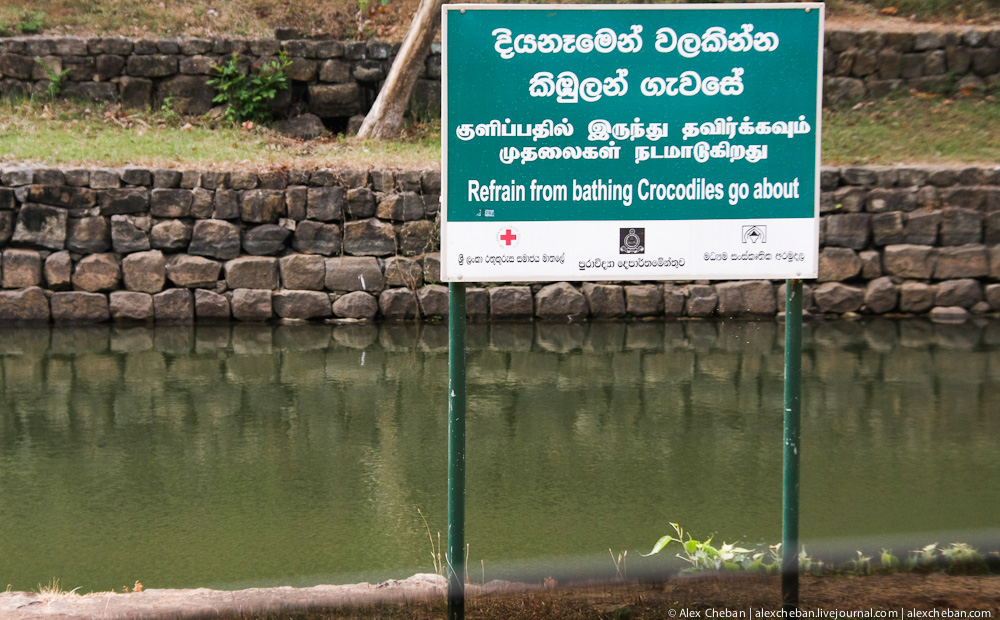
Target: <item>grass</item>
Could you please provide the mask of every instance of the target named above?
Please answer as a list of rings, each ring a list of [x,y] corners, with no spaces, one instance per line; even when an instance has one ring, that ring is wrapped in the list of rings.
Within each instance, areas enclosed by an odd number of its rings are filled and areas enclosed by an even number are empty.
[[[990,163],[1000,162],[1000,135],[991,129],[1000,126],[1000,106],[994,97],[953,99],[927,94],[918,94],[869,102],[850,108],[825,111],[823,122],[823,162],[831,165],[852,164],[935,163],[953,164]]]
[[[337,38],[383,38],[399,41],[419,0],[246,0],[239,2],[219,2],[212,0],[6,0],[0,8],[0,34],[5,30],[10,34],[59,31],[79,35],[176,36],[182,33],[195,36],[270,36],[275,27],[294,27],[308,34],[324,33]],[[942,21],[956,23],[995,23],[1000,15],[1000,0],[829,0],[828,9],[830,17],[886,14],[926,21]],[[620,0],[573,0],[585,3],[613,3]],[[684,0],[651,0],[652,2],[679,3]],[[542,0],[519,0],[523,2],[537,2]]]
[[[45,104],[29,101],[0,103],[0,161],[22,161],[49,165],[177,167],[191,165],[206,169],[240,166],[252,168],[299,167],[369,167],[414,168],[436,166],[440,156],[439,128],[429,124],[412,125],[405,139],[393,143],[373,144],[353,138],[333,137],[305,143],[284,138],[268,129],[257,126],[247,129],[197,118],[180,118],[161,111],[131,112],[116,107],[84,106],[62,101]]]
[[[297,167],[345,167],[436,168],[440,162],[440,124],[435,120],[410,125],[403,140],[386,143],[368,142],[346,137],[331,137],[309,142],[291,141],[265,128],[244,129],[198,117],[182,118],[164,111],[132,112],[115,107],[85,106],[63,101],[45,103],[24,101],[0,103],[0,161],[30,162],[47,165],[179,167],[194,166],[207,169],[240,166],[254,168]],[[823,162],[828,165],[931,164],[994,164],[1000,161],[1000,133],[985,129],[1000,126],[1000,105],[993,97],[951,99],[922,93],[881,100],[843,109],[825,110],[823,122]]]

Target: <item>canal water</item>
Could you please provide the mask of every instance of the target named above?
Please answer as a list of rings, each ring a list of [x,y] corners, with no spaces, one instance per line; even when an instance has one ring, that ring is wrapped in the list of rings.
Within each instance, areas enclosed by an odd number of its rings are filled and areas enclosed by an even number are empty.
[[[148,587],[239,587],[375,580],[433,571],[434,548],[446,546],[447,328],[441,325],[406,325],[2,328],[0,336],[0,580],[14,589],[34,589],[57,578],[62,589],[117,590],[138,580]],[[675,521],[699,538],[764,545],[780,541],[783,329],[779,322],[687,322],[470,325],[468,336],[468,530],[470,579],[533,578],[582,571],[613,578],[617,570],[610,556],[628,550],[627,569],[634,575],[659,567],[671,557],[639,558]],[[919,544],[961,542],[1000,547],[1000,322],[937,325],[917,320],[809,322],[805,324],[801,533],[808,550],[892,547],[899,556]]]

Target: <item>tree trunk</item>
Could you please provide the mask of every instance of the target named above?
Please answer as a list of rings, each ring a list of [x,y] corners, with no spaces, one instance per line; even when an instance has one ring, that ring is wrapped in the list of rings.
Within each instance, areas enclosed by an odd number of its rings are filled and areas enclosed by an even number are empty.
[[[413,18],[405,38],[388,74],[386,81],[370,111],[366,116],[358,134],[360,138],[391,139],[398,137],[402,129],[403,117],[408,108],[409,102],[421,67],[425,61],[439,23],[441,7],[447,0],[422,0]]]

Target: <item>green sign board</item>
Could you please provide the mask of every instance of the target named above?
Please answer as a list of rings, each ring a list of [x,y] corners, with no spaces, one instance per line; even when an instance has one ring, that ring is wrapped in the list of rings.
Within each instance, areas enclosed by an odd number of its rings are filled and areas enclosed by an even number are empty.
[[[823,4],[678,5],[445,5],[443,9],[443,124],[442,273],[448,281],[502,281],[815,277],[818,263],[818,190]]]

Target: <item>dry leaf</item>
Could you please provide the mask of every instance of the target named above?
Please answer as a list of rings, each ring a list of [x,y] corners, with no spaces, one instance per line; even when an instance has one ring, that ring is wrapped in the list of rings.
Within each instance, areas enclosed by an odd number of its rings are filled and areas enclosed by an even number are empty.
[[[893,6],[885,7],[879,11],[884,15],[892,16],[898,14],[898,8]]]

